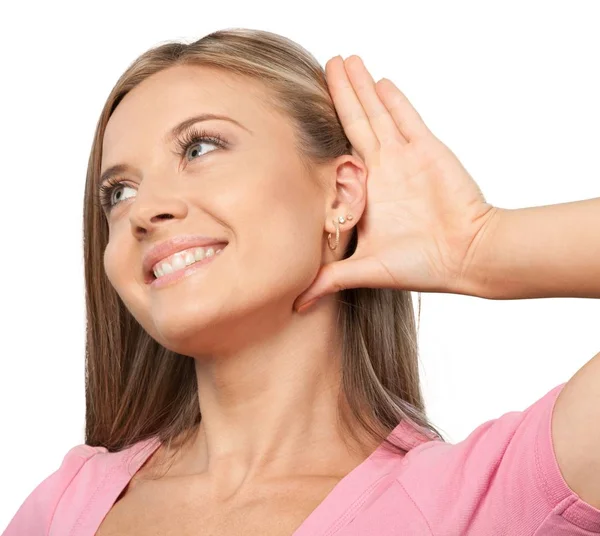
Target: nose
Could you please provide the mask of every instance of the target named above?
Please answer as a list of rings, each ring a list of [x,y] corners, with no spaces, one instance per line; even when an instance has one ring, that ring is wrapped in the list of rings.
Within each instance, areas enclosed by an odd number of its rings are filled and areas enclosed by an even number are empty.
[[[135,237],[139,239],[152,234],[161,226],[165,225],[172,220],[181,220],[187,216],[188,208],[186,203],[181,199],[171,194],[170,195],[165,187],[162,192],[148,193],[143,197],[138,194],[130,207],[129,216],[132,233]]]

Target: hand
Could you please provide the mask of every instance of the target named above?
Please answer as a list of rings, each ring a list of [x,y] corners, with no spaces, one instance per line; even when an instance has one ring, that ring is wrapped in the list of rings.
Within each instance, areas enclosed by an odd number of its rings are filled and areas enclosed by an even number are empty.
[[[296,301],[296,310],[324,295],[348,288],[390,288],[430,292],[467,293],[464,278],[469,263],[489,223],[500,210],[486,202],[478,186],[451,150],[432,134],[404,94],[389,80],[384,78],[375,83],[359,56],[351,56],[345,60],[338,56],[328,61],[325,68],[330,92],[345,133],[367,168],[367,204],[361,219],[357,222],[358,242],[356,250],[350,258],[323,265],[313,283]]]

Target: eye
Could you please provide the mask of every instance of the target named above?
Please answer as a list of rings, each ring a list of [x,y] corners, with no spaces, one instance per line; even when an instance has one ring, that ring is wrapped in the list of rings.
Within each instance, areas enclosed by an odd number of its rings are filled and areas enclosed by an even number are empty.
[[[190,142],[183,151],[183,156],[191,156],[192,158],[198,155],[201,151],[198,150],[199,147],[203,145],[217,145],[209,141],[201,140],[203,141]],[[188,152],[189,149],[193,149],[192,151]]]
[[[214,133],[210,133],[205,130],[197,130],[193,128],[184,133],[176,142],[180,150],[179,155],[187,158],[189,155],[198,156],[199,151],[195,150],[188,153],[188,150],[206,144],[212,145],[219,148],[227,148],[228,142],[218,134]]]
[[[122,179],[110,177],[104,184],[102,184],[99,189],[99,196],[100,204],[104,210],[109,211],[118,203],[127,199],[133,195],[124,193],[127,189],[135,193],[135,188],[128,186]]]

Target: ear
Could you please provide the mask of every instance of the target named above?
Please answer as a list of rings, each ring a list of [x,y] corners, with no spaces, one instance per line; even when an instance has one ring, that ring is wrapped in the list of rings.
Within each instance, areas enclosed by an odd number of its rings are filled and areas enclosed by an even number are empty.
[[[325,209],[326,219],[324,223],[325,232],[335,234],[336,227],[332,220],[338,221],[340,230],[340,244],[345,232],[351,230],[359,221],[366,207],[367,193],[367,167],[359,157],[352,155],[342,155],[329,164],[324,178],[327,185],[326,205]],[[344,218],[345,223],[339,223],[340,216]],[[347,214],[352,214],[352,219],[348,221]],[[344,247],[339,249],[343,251]]]

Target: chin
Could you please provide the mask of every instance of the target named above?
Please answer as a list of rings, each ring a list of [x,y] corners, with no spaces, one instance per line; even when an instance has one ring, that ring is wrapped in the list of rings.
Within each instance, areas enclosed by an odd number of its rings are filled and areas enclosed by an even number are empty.
[[[151,322],[153,326],[153,332],[156,333],[157,339],[166,347],[178,346],[192,339],[196,340],[205,339],[207,335],[214,331],[217,323],[216,315],[205,307],[201,311],[199,307],[194,307],[190,308],[170,308],[159,311],[152,311],[151,318]]]

